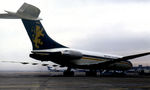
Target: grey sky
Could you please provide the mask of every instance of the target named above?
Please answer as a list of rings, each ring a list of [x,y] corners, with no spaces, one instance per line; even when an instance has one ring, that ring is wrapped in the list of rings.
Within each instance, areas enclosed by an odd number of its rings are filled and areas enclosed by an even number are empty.
[[[125,55],[134,54],[142,52],[149,51],[150,49],[150,11],[149,13],[150,5],[150,0],[43,0],[18,0],[4,0],[6,1],[1,1],[0,6],[0,12],[2,13],[6,10],[15,11],[25,2],[35,5],[41,9],[41,13],[40,17],[44,19],[41,21],[47,32],[52,38],[61,43],[67,46],[79,49],[108,53],[112,54]],[[22,23],[21,20],[6,20],[0,19],[0,40],[1,44],[0,51],[0,60],[30,61],[34,62],[36,61],[28,57],[29,54],[32,49],[32,47],[29,39]],[[134,64],[141,63],[144,65],[149,65],[150,61],[148,61],[149,57],[148,55],[147,57],[138,59],[133,61]],[[32,66],[22,66],[21,69],[26,70],[24,69],[36,68],[41,70],[46,69],[39,66]],[[7,62],[6,67],[4,63],[1,67],[2,69],[7,67],[8,69],[12,66],[15,69],[16,64],[8,64]]]

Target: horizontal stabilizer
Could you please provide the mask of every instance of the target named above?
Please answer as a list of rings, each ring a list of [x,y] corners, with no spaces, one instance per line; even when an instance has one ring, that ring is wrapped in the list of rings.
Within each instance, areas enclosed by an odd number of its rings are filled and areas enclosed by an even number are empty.
[[[9,14],[0,14],[0,18],[9,19],[19,19],[17,16]]]
[[[35,20],[42,20],[38,17],[40,13],[40,9],[39,9],[36,7],[32,5],[26,3],[24,3],[16,13],[14,12],[6,11],[4,11],[8,13],[0,14],[0,18],[7,19],[20,19]]]

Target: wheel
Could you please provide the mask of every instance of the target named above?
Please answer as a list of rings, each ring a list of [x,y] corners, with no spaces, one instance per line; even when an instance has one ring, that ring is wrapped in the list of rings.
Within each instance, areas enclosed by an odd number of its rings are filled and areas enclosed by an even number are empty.
[[[97,76],[97,72],[95,71],[87,71],[86,74],[86,76],[90,76],[93,77]]]
[[[63,74],[63,76],[68,77],[73,77],[74,76],[74,72],[72,71],[64,71]]]

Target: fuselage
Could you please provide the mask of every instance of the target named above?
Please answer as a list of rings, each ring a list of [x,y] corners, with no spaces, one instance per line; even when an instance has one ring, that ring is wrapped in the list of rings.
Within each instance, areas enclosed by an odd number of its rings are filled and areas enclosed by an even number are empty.
[[[132,68],[132,63],[128,61],[122,61],[114,63],[106,63],[106,62],[116,59],[122,58],[122,56],[118,56],[114,55],[106,54],[95,52],[80,50],[68,48],[57,48],[55,49],[38,50],[33,50],[32,52],[34,55],[29,55],[33,58],[38,59],[37,57],[37,56],[34,57],[35,53],[36,54],[40,55],[56,52],[61,52],[61,54],[57,56],[53,55],[49,57],[48,56],[45,60],[44,58],[43,61],[49,61],[49,60],[61,65],[64,66],[76,68],[91,69],[102,69],[119,70],[126,70]],[[60,56],[63,55],[68,56],[66,59],[64,56]],[[42,59],[40,58],[39,58],[40,61]],[[75,58],[72,58],[73,57]]]

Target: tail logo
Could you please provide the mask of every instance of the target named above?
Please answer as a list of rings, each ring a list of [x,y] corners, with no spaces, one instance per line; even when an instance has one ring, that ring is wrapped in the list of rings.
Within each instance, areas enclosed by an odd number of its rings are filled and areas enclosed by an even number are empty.
[[[39,45],[43,45],[43,43],[41,39],[40,38],[40,37],[44,37],[44,34],[42,33],[43,29],[43,27],[42,29],[39,25],[35,25],[35,27],[32,27],[32,32],[33,32],[32,36],[32,40],[34,44],[35,47],[38,48],[39,48]]]

